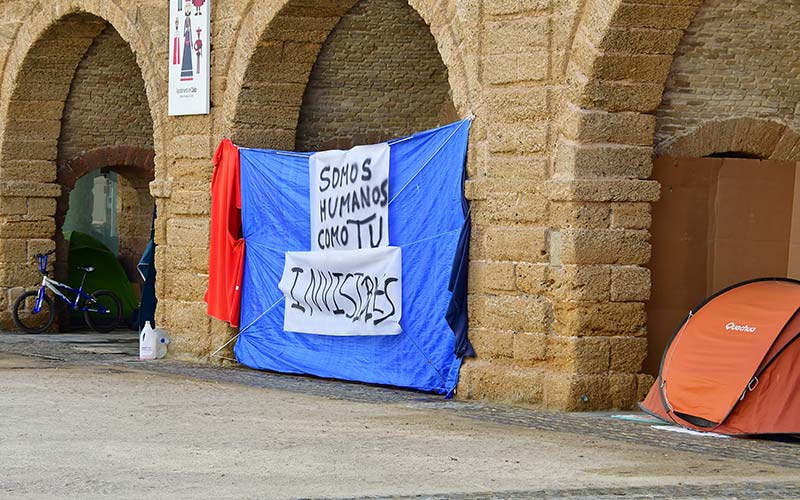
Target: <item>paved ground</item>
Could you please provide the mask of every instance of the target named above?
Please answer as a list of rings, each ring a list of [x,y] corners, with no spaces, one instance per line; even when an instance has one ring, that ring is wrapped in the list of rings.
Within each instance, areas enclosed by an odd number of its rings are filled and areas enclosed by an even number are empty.
[[[82,334],[37,336],[0,334],[0,499],[186,498],[191,499],[354,498],[558,499],[629,498],[800,499],[800,443],[688,436],[651,428],[648,424],[618,421],[605,414],[564,414],[507,406],[445,400],[422,393],[257,372],[245,369],[198,366],[173,361],[137,362],[135,333],[99,336]]]

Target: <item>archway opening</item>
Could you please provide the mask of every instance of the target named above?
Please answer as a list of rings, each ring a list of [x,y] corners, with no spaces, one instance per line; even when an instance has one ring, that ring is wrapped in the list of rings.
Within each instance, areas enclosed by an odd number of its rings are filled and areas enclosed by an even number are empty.
[[[147,185],[153,178],[153,124],[141,72],[129,45],[107,21],[87,13],[65,15],[45,30],[25,55],[7,110],[0,171],[4,184],[14,186],[2,193],[3,206],[16,208],[3,211],[7,232],[0,236],[5,244],[21,248],[11,261],[1,264],[3,280],[1,285],[11,307],[16,296],[40,282],[32,259],[34,254],[56,248],[56,255],[52,262],[57,280],[68,281],[68,245],[63,233],[88,214],[77,211],[65,228],[71,192],[78,186],[73,205],[85,205],[88,200],[97,205],[89,208],[87,229],[99,236],[118,255],[129,276],[136,280],[134,261],[143,250],[141,241],[149,238],[153,207]],[[3,326],[11,327],[10,311],[2,315]],[[62,313],[58,326],[66,326],[67,315]]]
[[[651,235],[653,248],[651,262],[652,295],[647,309],[650,352],[644,368],[648,373],[657,374],[661,361],[661,356],[676,328],[690,311],[713,293],[740,282],[761,277],[787,277],[800,278],[800,178],[797,162],[762,159],[725,154],[696,158],[661,157],[654,162],[653,177],[661,183],[661,199],[653,205]]]
[[[301,2],[293,0],[287,3],[264,32],[245,74],[232,125],[231,135],[234,141],[244,146],[310,150],[345,148],[358,144],[379,142],[449,122],[457,119],[450,92],[446,69],[429,28],[416,11],[404,0],[371,0],[332,2]]]
[[[800,13],[790,7],[791,0],[768,3],[758,0],[744,0],[735,5],[719,0],[703,1],[677,48],[656,114],[654,178],[661,183],[661,199],[653,205],[652,218],[651,299],[647,306],[649,354],[644,371],[657,374],[665,346],[687,313],[714,292],[744,280],[768,276],[797,277],[800,216],[800,191],[796,163],[800,156],[796,149],[798,121],[795,105],[799,86],[792,63],[800,56],[793,27],[800,18]],[[765,29],[752,30],[754,22]]]

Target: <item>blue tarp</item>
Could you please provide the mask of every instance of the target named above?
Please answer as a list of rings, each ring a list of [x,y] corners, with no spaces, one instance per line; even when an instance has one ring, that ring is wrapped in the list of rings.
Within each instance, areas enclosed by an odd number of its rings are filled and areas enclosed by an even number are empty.
[[[403,248],[403,291],[402,334],[394,336],[362,336],[346,337],[296,333],[283,331],[284,301],[278,286],[284,267],[285,251],[310,251],[309,154],[241,148],[240,152],[243,232],[246,243],[240,323],[241,331],[234,352],[240,362],[252,368],[405,387],[449,395],[456,386],[462,356],[473,354],[466,333],[466,266],[468,255],[469,216],[463,194],[463,181],[470,119],[391,142],[389,193],[389,244]]]

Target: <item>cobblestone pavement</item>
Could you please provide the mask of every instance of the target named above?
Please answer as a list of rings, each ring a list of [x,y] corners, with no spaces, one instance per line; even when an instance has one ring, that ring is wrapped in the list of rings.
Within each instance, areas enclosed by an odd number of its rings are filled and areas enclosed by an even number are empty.
[[[532,429],[585,435],[587,439],[607,439],[705,454],[710,460],[729,458],[800,469],[800,441],[794,438],[774,439],[723,439],[654,430],[649,424],[610,419],[610,413],[560,413],[517,406],[445,399],[440,396],[399,389],[256,371],[241,367],[224,367],[194,364],[171,360],[140,362],[135,357],[137,342],[135,333],[115,333],[101,336],[95,334],[43,335],[0,334],[0,351],[57,360],[67,363],[85,363],[124,366],[128,368],[222,383],[241,384],[254,387],[364,403],[396,404],[415,409],[446,412],[462,417]],[[747,491],[719,489],[707,492],[643,491],[637,496],[626,490],[625,498],[687,498],[700,495],[704,498],[800,498],[800,470],[797,485],[754,485]],[[598,491],[589,496],[583,490],[574,494],[567,491],[555,492],[536,492],[537,498],[607,498],[618,498],[618,493]],[[466,498],[496,498],[491,496],[475,496]],[[504,498],[524,498],[521,494]]]

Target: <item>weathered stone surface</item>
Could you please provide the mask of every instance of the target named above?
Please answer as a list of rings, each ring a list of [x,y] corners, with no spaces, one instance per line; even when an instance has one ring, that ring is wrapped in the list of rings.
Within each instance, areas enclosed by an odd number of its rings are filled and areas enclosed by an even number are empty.
[[[646,268],[635,266],[613,266],[611,269],[611,300],[615,302],[626,302],[645,301],[649,300],[651,287],[650,270]]]
[[[547,230],[539,227],[509,226],[495,226],[488,229],[486,243],[488,256],[493,259],[500,260],[532,262],[542,262],[547,260]]]
[[[611,371],[636,374],[641,370],[641,365],[647,355],[647,342],[646,338],[617,337],[610,338],[611,352]]]
[[[644,304],[636,302],[630,303],[600,303],[562,302],[555,304],[555,318],[554,331],[563,336],[612,336],[617,335],[640,336],[645,334],[646,316]]]
[[[496,329],[511,330],[517,332],[534,332],[547,333],[552,317],[552,307],[549,301],[543,297],[522,295],[520,296],[472,296],[469,301],[470,311],[470,319],[476,326]]]
[[[546,384],[546,372],[536,368],[522,368],[487,360],[467,360],[462,368],[458,388],[458,396],[464,398],[485,399],[522,404],[537,404],[542,402]]]
[[[642,230],[625,230],[575,229],[563,229],[561,233],[561,260],[566,264],[646,264],[650,258],[649,232]]]
[[[578,337],[564,337],[554,336],[549,339],[547,350],[547,356],[552,366],[566,372],[575,373],[607,373],[609,369],[610,344],[608,338]]]
[[[516,290],[515,281],[515,273],[514,264],[510,262],[480,261],[470,261],[469,278],[470,290],[475,293],[485,293],[502,294],[512,292]]]

